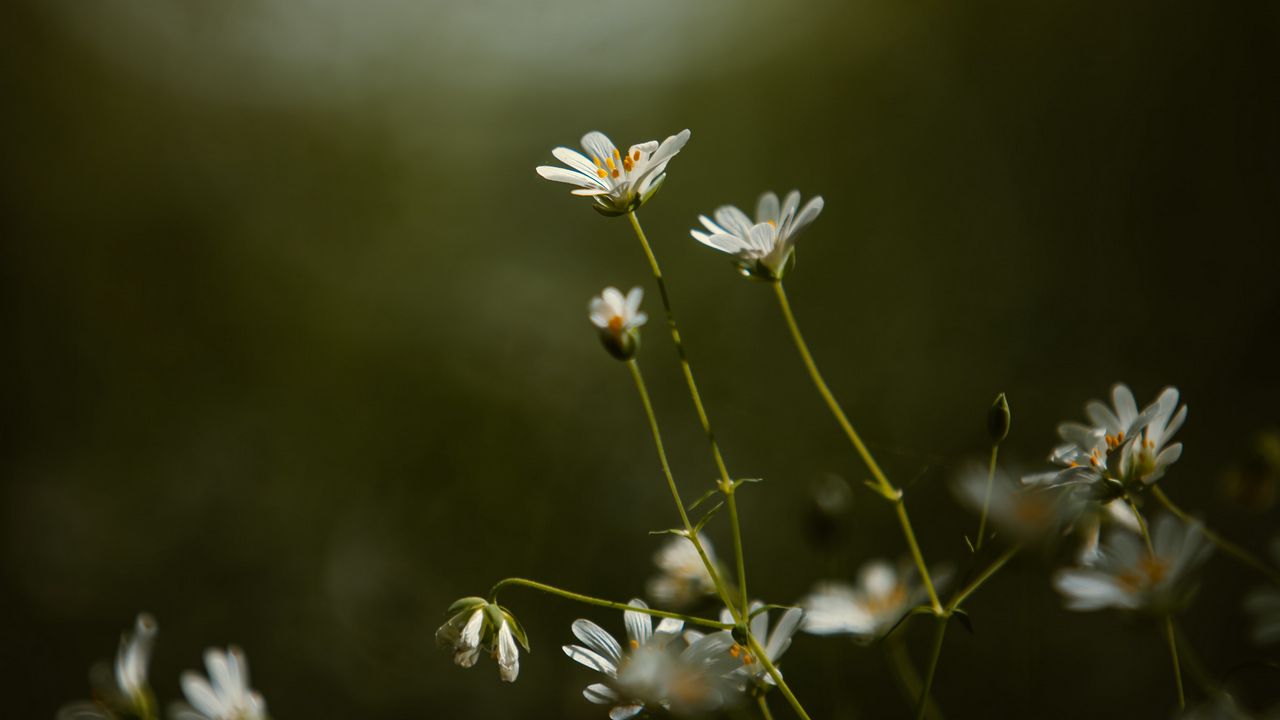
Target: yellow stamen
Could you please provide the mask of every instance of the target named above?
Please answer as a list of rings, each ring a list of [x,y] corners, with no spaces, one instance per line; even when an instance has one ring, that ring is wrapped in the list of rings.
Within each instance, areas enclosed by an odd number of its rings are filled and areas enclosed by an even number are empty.
[[[629,644],[632,650],[637,650],[640,646],[639,641],[635,639],[630,639]]]
[[[634,162],[638,162],[641,156],[641,151],[637,149],[633,151],[632,158]]]
[[[606,158],[606,164],[610,170],[616,170],[616,166],[613,158]]]
[[[616,333],[620,332],[624,324],[624,319],[618,315],[613,315],[608,322],[608,327],[610,331]]]
[[[602,166],[602,164],[598,157],[597,157],[593,155],[592,159],[597,168],[603,167]]]
[[[606,171],[602,169],[598,169],[597,171],[597,175],[602,179],[608,176],[608,174]]]

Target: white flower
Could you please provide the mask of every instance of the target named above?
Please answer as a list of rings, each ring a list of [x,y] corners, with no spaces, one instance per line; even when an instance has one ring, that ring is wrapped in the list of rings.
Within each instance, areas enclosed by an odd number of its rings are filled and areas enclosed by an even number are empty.
[[[1259,644],[1269,644],[1280,641],[1280,588],[1268,586],[1253,591],[1245,598],[1245,608],[1254,616],[1255,624],[1252,635],[1253,640]],[[1276,564],[1280,566],[1280,536],[1271,542],[1271,553]]]
[[[683,147],[691,136],[687,129],[665,139],[661,144],[651,141],[631,146],[624,156],[608,137],[597,131],[589,132],[580,141],[586,155],[565,147],[557,147],[551,153],[568,167],[540,166],[535,170],[544,178],[577,186],[571,194],[593,198],[595,210],[610,216],[626,214],[640,207],[656,192],[665,176],[664,172],[668,163]]]
[[[448,611],[450,617],[436,632],[437,643],[452,650],[455,664],[468,669],[475,665],[482,650],[488,650],[498,665],[500,677],[505,682],[515,682],[519,672],[519,645],[528,650],[528,642],[524,630],[509,610],[479,597],[466,597],[455,602]]]
[[[154,714],[155,700],[148,683],[148,666],[158,627],[154,618],[145,612],[136,617],[133,631],[122,635],[113,670],[107,670],[105,664],[97,666],[91,674],[98,701],[73,703],[60,709],[58,716],[60,720],[107,720],[121,713],[146,717]]]
[[[788,268],[798,236],[821,212],[825,201],[820,197],[814,197],[800,210],[800,192],[792,190],[780,205],[777,195],[772,192],[762,194],[757,203],[755,223],[736,206],[725,205],[714,210],[714,221],[704,215],[698,217],[706,231],[690,230],[692,237],[706,245],[734,256],[744,274],[770,280],[780,279]]]
[[[625,297],[617,288],[607,287],[589,302],[589,320],[598,328],[603,343],[608,351],[619,359],[626,360],[634,356],[639,342],[638,328],[647,321],[647,315],[639,310],[643,295],[643,289],[637,286],[632,288]]]
[[[1055,574],[1054,585],[1065,597],[1067,609],[1089,611],[1112,607],[1127,609],[1149,608],[1158,611],[1167,611],[1183,599],[1190,571],[1206,559],[1211,550],[1198,523],[1184,524],[1174,517],[1165,515],[1156,521],[1152,536],[1154,555],[1149,551],[1141,538],[1131,533],[1115,533],[1103,545],[1099,560],[1093,567],[1062,570]]]
[[[960,502],[976,512],[981,513],[986,503],[990,525],[1016,540],[1033,542],[1043,539],[1062,526],[1070,516],[1075,503],[1070,502],[1072,494],[1056,494],[1039,487],[1024,487],[998,467],[989,484],[989,468],[973,463],[959,475],[952,486],[953,492]]]
[[[801,629],[809,633],[821,635],[846,634],[853,636],[856,641],[867,642],[880,638],[895,626],[909,610],[924,599],[925,591],[915,580],[915,570],[901,567],[897,569],[884,559],[866,562],[860,570],[856,587],[840,582],[823,582],[816,585],[814,591],[800,601],[804,614]],[[933,574],[937,583],[941,582],[940,576]]]
[[[588,686],[582,695],[593,703],[613,706],[609,714],[610,720],[625,720],[646,711],[670,710],[677,713],[710,711],[722,706],[732,698],[733,688],[726,676],[736,665],[729,651],[734,642],[727,632],[701,636],[686,644],[680,638],[681,620],[662,619],[655,632],[650,615],[635,611],[625,611],[624,616],[628,643],[625,649],[613,636],[589,620],[579,619],[572,624],[572,632],[584,645],[566,645],[562,648],[568,656],[581,664],[606,676],[606,681]],[[634,599],[628,604],[637,608],[648,608],[642,600]]]
[[[1078,512],[1075,530],[1084,538],[1081,547],[1077,554],[1077,563],[1086,566],[1095,565],[1102,557],[1100,544],[1103,526],[1111,524],[1119,526],[1132,533],[1140,533],[1140,521],[1131,507],[1122,499],[1116,499],[1105,503],[1091,502],[1076,502]],[[1078,497],[1080,492],[1072,492],[1071,497]]]
[[[1178,406],[1179,394],[1177,388],[1169,387],[1164,390],[1154,404],[1144,414],[1150,413],[1150,417],[1142,427],[1141,434],[1125,445],[1121,457],[1120,468],[1124,479],[1150,485],[1162,477],[1168,467],[1180,458],[1182,451],[1182,443],[1169,443],[1185,421],[1187,412],[1186,405]]]
[[[1084,409],[1091,424],[1068,422],[1060,424],[1057,432],[1064,441],[1048,458],[1062,469],[1024,477],[1023,483],[1042,486],[1093,485],[1101,499],[1110,499],[1126,486],[1136,483],[1151,484],[1164,474],[1165,469],[1180,457],[1182,445],[1168,442],[1186,419],[1186,408],[1177,406],[1178,391],[1171,387],[1164,390],[1153,404],[1139,412],[1133,394],[1126,385],[1119,383],[1112,387],[1112,408],[1097,400],[1088,401]],[[1121,452],[1116,476],[1108,469],[1109,455],[1117,450]]]
[[[702,597],[712,594],[716,591],[714,581],[690,539],[683,536],[673,536],[655,553],[654,562],[662,573],[650,579],[647,584],[647,593],[658,605],[674,608],[686,607]],[[711,562],[715,563],[715,555],[712,546],[704,536],[699,534],[699,541]]]
[[[183,692],[190,706],[179,707],[174,713],[175,720],[265,720],[267,716],[266,704],[261,695],[250,688],[247,660],[240,648],[232,646],[225,652],[212,648],[207,650],[204,659],[211,683],[199,674],[189,671],[182,674],[180,681]]]

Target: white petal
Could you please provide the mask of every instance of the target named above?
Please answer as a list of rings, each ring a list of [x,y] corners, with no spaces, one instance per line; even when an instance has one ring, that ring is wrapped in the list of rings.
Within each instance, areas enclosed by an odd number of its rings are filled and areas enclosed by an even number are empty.
[[[566,645],[561,647],[568,657],[591,669],[612,677],[616,676],[618,667],[596,652],[584,647],[573,645]]]
[[[589,154],[600,160],[603,164],[608,159],[612,158],[616,151],[616,147],[612,141],[602,133],[597,131],[592,131],[583,136],[581,143],[583,148],[587,150]]]
[[[621,661],[622,653],[622,648],[615,638],[596,624],[588,620],[578,619],[572,625],[572,633],[582,642],[608,660],[615,666]]]
[[[505,682],[513,682],[517,679],[519,671],[519,652],[508,622],[504,619],[499,629],[497,637],[497,658],[500,674],[500,679]]]
[[[732,235],[736,235],[743,238],[747,238],[753,224],[744,212],[732,205],[725,205],[716,209],[713,213],[716,223],[726,230]]]
[[[755,219],[757,223],[766,223],[771,222],[776,226],[780,226],[780,206],[778,198],[776,194],[770,191],[762,194],[759,198],[757,202]]]
[[[220,717],[226,710],[222,703],[206,680],[195,673],[189,671],[183,673],[180,679],[180,685],[187,700],[198,712],[211,717]]]
[[[615,707],[610,710],[609,715],[610,720],[628,720],[640,714],[646,707],[642,704],[629,704]]]
[[[597,179],[572,170],[554,166],[539,166],[535,169],[539,175],[548,180],[570,184],[584,188],[599,189],[604,187]]]
[[[624,619],[629,639],[635,644],[642,646],[646,644],[652,636],[652,621],[649,615],[633,611],[624,611]],[[633,606],[648,609],[647,604],[638,599],[633,599],[628,603]]]
[[[586,699],[591,702],[597,704],[611,704],[618,701],[619,697],[613,689],[602,683],[595,683],[584,689],[583,694]]]
[[[770,660],[775,660],[783,654],[789,646],[793,637],[803,618],[804,612],[799,608],[791,608],[785,612],[774,628],[765,647],[766,654]]]
[[[576,151],[565,147],[558,147],[552,150],[552,154],[559,160],[567,165],[571,168],[587,176],[597,176],[597,168],[592,161]]]

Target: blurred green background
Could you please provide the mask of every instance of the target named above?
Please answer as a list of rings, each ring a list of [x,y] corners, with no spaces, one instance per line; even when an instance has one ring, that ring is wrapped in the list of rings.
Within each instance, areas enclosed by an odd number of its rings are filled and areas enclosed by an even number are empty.
[[[533,169],[596,128],[625,145],[693,129],[660,195],[640,213],[669,278],[687,345],[732,471],[767,479],[741,493],[752,590],[772,602],[793,602],[821,577],[851,577],[862,560],[904,552],[891,512],[859,485],[866,474],[810,387],[769,292],[687,237],[697,215],[725,202],[749,206],[763,189],[824,194],[828,208],[803,239],[788,291],[827,377],[892,477],[905,486],[927,556],[963,567],[975,521],[946,489],[960,466],[985,454],[984,412],[997,391],[1009,393],[1015,419],[1004,457],[1020,469],[1039,468],[1058,423],[1123,379],[1145,400],[1174,383],[1191,407],[1184,457],[1161,484],[1247,547],[1264,548],[1278,514],[1258,500],[1274,477],[1249,467],[1255,434],[1278,423],[1280,14],[1275,3],[597,1],[97,3],[6,2],[0,12],[3,371],[3,589],[6,716],[40,718],[87,692],[85,673],[143,609],[161,622],[152,678],[166,700],[206,645],[240,643],[277,718],[605,717],[579,694],[595,677],[559,653],[575,616],[621,631],[621,618],[519,589],[505,595],[535,644],[516,685],[500,684],[490,661],[463,672],[431,637],[450,601],[519,574],[622,600],[640,593],[672,511],[626,370],[603,354],[585,318],[586,300],[606,285],[645,285],[650,316],[662,317],[645,263],[625,220],[604,219]],[[1048,584],[1049,562],[1026,556],[969,603],[975,632],[949,634],[935,694],[950,717],[1172,714],[1167,652],[1153,623],[1112,613],[1068,614]],[[1219,554],[1183,624],[1206,666],[1255,707],[1277,699],[1277,673],[1249,664],[1278,652],[1250,646],[1239,598],[1259,581]],[[802,635],[783,665],[815,717],[906,716],[878,649]],[[685,493],[695,497],[715,474],[660,321],[647,328],[642,359]],[[835,547],[814,544],[808,514],[812,482],[832,473],[859,488]],[[1223,491],[1231,467],[1245,467],[1254,501]],[[906,633],[918,662],[928,649],[928,622]],[[710,535],[725,553],[728,538],[719,522]]]

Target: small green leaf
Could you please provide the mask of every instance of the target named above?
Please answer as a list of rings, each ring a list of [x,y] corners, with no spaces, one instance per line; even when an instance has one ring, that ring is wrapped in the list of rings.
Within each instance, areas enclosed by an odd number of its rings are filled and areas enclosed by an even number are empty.
[[[748,483],[759,483],[765,480],[762,478],[741,478],[733,481],[732,485],[735,490],[742,485]]]
[[[461,598],[452,603],[445,614],[451,617],[468,610],[472,610],[488,602],[483,598],[475,596],[470,596]]]
[[[701,518],[695,525],[693,529],[695,533],[700,532],[702,529],[719,510],[724,506],[724,502],[722,501],[718,503]]]
[[[649,531],[649,535],[657,535],[670,534],[685,537],[689,536],[684,529],[674,528],[661,530]]]
[[[720,492],[718,488],[713,488],[705,493],[693,502],[692,504],[688,505],[687,510],[694,510],[701,504],[716,494]]]

